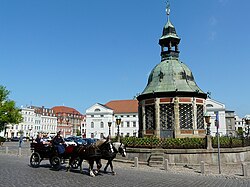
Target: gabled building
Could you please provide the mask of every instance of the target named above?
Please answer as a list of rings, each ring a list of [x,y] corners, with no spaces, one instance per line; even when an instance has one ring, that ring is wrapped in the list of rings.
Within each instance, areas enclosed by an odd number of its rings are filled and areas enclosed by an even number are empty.
[[[109,128],[108,123],[111,122],[111,128],[110,126],[111,136],[114,136],[115,129],[115,125],[114,116],[113,118],[114,111],[103,104],[97,103],[93,105],[86,110],[86,125],[84,130],[86,134],[86,138],[96,138],[101,139],[99,138],[107,137],[109,134]]]
[[[206,115],[212,116],[211,117],[211,121],[210,119],[211,124],[210,129],[212,137],[213,136],[215,136],[217,131],[217,128],[215,124],[216,117],[216,113],[218,113],[219,128],[219,132],[221,136],[223,136],[227,135],[226,115],[226,108],[224,104],[222,103],[209,98],[207,99],[206,100]]]
[[[57,118],[57,130],[61,132],[64,137],[75,135],[76,137],[77,133],[78,132],[82,133],[81,129],[83,122],[84,124],[85,116],[83,115],[78,111],[76,109],[64,106],[56,106],[51,109],[54,111],[55,115]]]
[[[109,102],[104,105],[99,103],[97,103],[90,107],[86,111],[86,125],[85,130],[87,138],[100,138],[107,137],[110,132],[111,137],[117,136],[118,127],[116,123],[116,118],[121,118],[121,124],[119,125],[120,135],[121,137],[126,136],[138,136],[138,104],[137,100],[114,100]],[[110,128],[109,126],[110,123]]]

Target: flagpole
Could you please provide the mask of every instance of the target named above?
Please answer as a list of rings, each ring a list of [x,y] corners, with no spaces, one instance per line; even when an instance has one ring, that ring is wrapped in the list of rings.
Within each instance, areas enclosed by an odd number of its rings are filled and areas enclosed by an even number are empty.
[[[219,136],[220,138],[219,133],[219,113],[218,115],[219,112],[216,113],[216,118],[215,123],[217,130],[217,137],[218,151],[218,162],[219,170],[219,174],[221,174],[221,169],[220,154],[220,141]]]

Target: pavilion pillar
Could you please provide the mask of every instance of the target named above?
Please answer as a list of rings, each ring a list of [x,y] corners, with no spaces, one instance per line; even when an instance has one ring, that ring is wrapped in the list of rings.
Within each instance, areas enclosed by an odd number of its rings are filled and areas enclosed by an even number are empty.
[[[161,99],[157,98],[155,100],[155,131],[154,133],[156,137],[160,138],[160,105],[159,107],[160,100]]]
[[[179,115],[179,101],[178,97],[175,97],[174,100],[174,138],[178,137],[179,134],[180,136],[180,130]]]

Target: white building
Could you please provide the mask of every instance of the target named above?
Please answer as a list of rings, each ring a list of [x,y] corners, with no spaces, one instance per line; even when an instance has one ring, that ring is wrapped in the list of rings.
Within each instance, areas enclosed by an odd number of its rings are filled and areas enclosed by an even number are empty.
[[[205,103],[206,109],[206,113],[211,116],[211,121],[210,119],[211,124],[210,128],[212,137],[213,136],[216,136],[217,127],[215,126],[216,114],[217,112],[218,114],[219,128],[219,132],[221,136],[226,136],[227,134],[226,117],[225,112],[226,114],[226,109],[224,104],[214,100],[208,98],[207,100],[206,98],[206,105]]]
[[[86,110],[86,123],[84,131],[85,131],[86,138],[103,138],[103,136],[107,137],[109,134],[109,129],[108,122],[112,122],[112,124],[110,128],[111,130],[111,136],[114,136],[114,127],[113,110],[101,104],[97,103],[95,104]]]
[[[51,113],[42,113],[37,112],[37,106],[36,108],[32,107],[21,107],[21,113],[24,121],[19,124],[15,124],[13,125],[9,124],[6,131],[7,133],[7,138],[16,137],[20,137],[21,133],[26,137],[34,137],[40,132],[48,134],[55,134],[57,130],[57,118]]]
[[[237,131],[241,130],[240,131],[242,130],[243,132],[245,129],[245,123],[244,118],[242,118],[237,115],[235,115],[235,130]]]
[[[86,110],[86,124],[84,130],[87,138],[98,138],[107,137],[109,134],[109,128],[108,123],[111,123],[110,129],[110,133],[111,137],[115,137],[117,134],[118,127],[116,123],[116,118],[121,118],[121,123],[119,126],[120,137],[127,136],[138,136],[138,130],[139,126],[138,119],[138,100],[116,100],[108,102],[104,105],[97,103],[92,106]]]

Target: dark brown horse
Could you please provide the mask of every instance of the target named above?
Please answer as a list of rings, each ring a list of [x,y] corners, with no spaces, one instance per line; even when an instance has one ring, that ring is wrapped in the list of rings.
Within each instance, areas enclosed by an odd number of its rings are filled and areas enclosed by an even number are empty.
[[[94,162],[101,159],[103,156],[104,155],[108,155],[113,154],[112,144],[108,141],[110,140],[99,140],[93,144],[86,146],[81,145],[75,153],[71,158],[69,162],[69,166],[70,165],[77,159],[81,161],[79,161],[80,169],[81,173],[82,171],[82,164],[83,160],[87,160],[89,164],[89,172],[90,176],[95,176],[95,174],[93,170]],[[100,169],[101,167],[101,165],[97,165],[97,168]]]
[[[121,154],[124,158],[126,155],[126,150],[124,144],[119,142],[113,142],[112,145],[113,152],[110,152],[110,154],[102,155],[102,156],[100,160],[97,160],[96,163],[97,163],[97,168],[101,168],[99,167],[98,166],[98,165],[101,166],[101,159],[102,159],[106,160],[108,161],[104,169],[105,174],[107,171],[108,166],[110,166],[111,171],[114,176],[116,173],[113,168],[113,166],[112,162],[115,157],[116,157],[117,153]],[[97,172],[99,171],[98,169]]]

